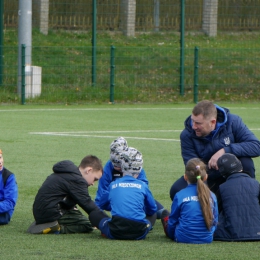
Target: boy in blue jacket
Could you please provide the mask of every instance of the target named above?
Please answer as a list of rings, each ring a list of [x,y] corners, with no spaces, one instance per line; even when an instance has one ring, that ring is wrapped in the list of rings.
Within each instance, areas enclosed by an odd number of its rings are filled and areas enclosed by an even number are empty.
[[[90,213],[89,218],[91,222],[100,230],[103,236],[110,239],[131,240],[140,240],[145,238],[155,222],[157,207],[155,201],[149,188],[145,182],[138,180],[138,176],[141,172],[143,163],[142,154],[134,148],[128,147],[128,149],[122,153],[122,157],[121,166],[123,174],[123,177],[117,179],[110,184],[109,189],[109,195],[103,198],[103,205],[111,211],[112,218],[108,218],[99,212]]]
[[[249,174],[244,171],[240,160],[234,155],[227,152],[218,159],[218,165],[219,171],[224,178],[226,178],[226,182],[220,185],[218,194],[217,192],[219,211],[219,222],[214,236],[214,240],[225,241],[247,241],[260,240],[260,207],[259,203],[260,195],[260,191],[259,182],[251,177]]]
[[[9,223],[14,211],[16,204],[18,196],[18,189],[15,177],[15,175],[4,167],[4,162],[2,150],[0,148],[0,225],[8,224]]]
[[[128,149],[128,145],[126,139],[122,137],[119,137],[113,141],[110,146],[110,161],[109,159],[104,167],[104,171],[102,176],[98,183],[98,187],[96,195],[95,202],[100,209],[109,211],[109,209],[105,207],[105,205],[102,198],[106,198],[109,188],[110,183],[118,178],[121,178],[123,175],[121,168],[121,154],[127,150]],[[138,174],[137,179],[142,181],[148,185],[149,185],[144,169],[141,169],[141,172]],[[157,210],[157,219],[161,219],[161,212],[163,211],[164,207],[157,201],[156,200]]]

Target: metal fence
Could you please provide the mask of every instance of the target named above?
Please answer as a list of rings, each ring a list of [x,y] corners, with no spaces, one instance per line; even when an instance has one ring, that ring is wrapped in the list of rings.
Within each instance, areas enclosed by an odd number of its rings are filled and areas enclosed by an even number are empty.
[[[34,64],[40,65],[42,69],[42,75],[41,92],[35,88],[35,92],[26,91],[26,103],[33,103],[54,102],[63,103],[106,102],[174,102],[185,101],[192,102],[194,98],[194,48],[187,48],[185,59],[185,73],[184,96],[180,97],[179,82],[179,48],[157,46],[153,47],[121,47],[115,47],[114,98],[110,99],[111,83],[111,47],[98,47],[97,78],[97,84],[94,88],[91,83],[91,47],[33,47]],[[260,49],[221,49],[201,48],[199,52],[199,99],[207,99],[235,101],[246,100],[259,100],[260,66],[260,57],[256,55]],[[10,53],[5,58],[11,62],[6,65],[3,91],[6,93],[1,93],[1,102],[19,102],[20,96],[16,95],[17,81],[17,48],[7,48]]]
[[[120,22],[122,22],[122,13],[126,4],[135,5],[135,27],[137,31],[150,31],[157,29],[161,31],[168,30],[179,30],[180,22],[180,0],[96,0],[97,10],[97,25],[99,30],[120,31]],[[204,4],[209,1],[209,5],[217,4],[218,8],[217,15],[217,26],[219,30],[260,30],[260,0],[185,0],[186,26],[186,30],[198,30],[202,29]],[[90,30],[92,25],[92,10],[93,0],[32,0],[34,26],[39,28],[41,21],[43,26],[48,26],[48,30],[57,29],[84,30]],[[6,28],[13,28],[17,27],[18,21],[18,15],[19,1],[15,0],[4,0],[5,9],[4,18]],[[48,23],[43,24],[42,20],[46,15],[48,18]]]
[[[248,100],[259,100],[260,69],[260,0],[185,0],[185,50],[184,57],[185,75],[181,75],[180,64],[180,54],[182,46],[180,45],[181,5],[182,0],[141,0],[137,1],[127,0],[32,0],[32,63],[30,69],[24,63],[25,91],[26,103],[71,103],[104,102],[189,102],[195,101],[195,79],[198,79],[198,99],[208,99],[233,101]],[[4,0],[3,29],[4,43],[1,47],[4,53],[2,83],[0,87],[0,103],[14,103],[21,102],[21,92],[17,90],[18,74],[18,52],[18,20],[19,0]],[[93,87],[93,46],[91,45],[93,36],[93,2],[96,2],[97,18],[96,73],[96,83]],[[198,50],[198,70],[195,76],[195,46]],[[184,95],[180,94],[180,76],[184,76]],[[134,1],[134,24],[126,22],[133,19],[131,5]],[[111,45],[114,46],[114,57],[111,57]],[[126,30],[134,34],[128,37]],[[210,14],[213,9],[216,16]],[[209,35],[212,29],[214,35]],[[213,3],[217,8],[212,8]]]

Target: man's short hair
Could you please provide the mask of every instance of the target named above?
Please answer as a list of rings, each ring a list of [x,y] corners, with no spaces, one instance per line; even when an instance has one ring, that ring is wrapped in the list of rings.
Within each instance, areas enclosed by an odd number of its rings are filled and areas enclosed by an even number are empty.
[[[193,108],[192,113],[194,116],[203,115],[203,118],[206,119],[211,119],[212,117],[217,118],[217,111],[216,107],[213,102],[206,100],[204,100],[200,102],[196,104],[197,105]]]
[[[101,170],[103,174],[103,168],[101,160],[97,157],[93,155],[87,155],[89,156],[85,156],[82,160],[79,166],[79,167],[83,168],[83,169],[87,167],[91,167],[95,170],[97,171]]]

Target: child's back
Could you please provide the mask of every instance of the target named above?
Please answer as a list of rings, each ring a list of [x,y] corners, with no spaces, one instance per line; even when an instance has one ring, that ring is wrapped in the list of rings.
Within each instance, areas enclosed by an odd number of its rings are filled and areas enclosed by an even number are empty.
[[[120,216],[125,218],[134,220],[144,222],[146,218],[146,215],[153,215],[157,208],[153,197],[147,185],[143,182],[131,176],[127,175],[118,179],[112,183],[109,195],[109,199],[111,206],[111,212],[112,216]]]
[[[168,230],[169,236],[177,242],[186,243],[211,243],[213,239],[213,234],[215,230],[215,226],[212,226],[210,230],[207,229],[204,218],[198,198],[197,191],[197,184],[189,184],[186,188],[180,191],[175,195],[170,214],[168,224]],[[217,207],[217,203],[215,195],[211,192],[212,202],[212,208]],[[174,237],[169,234],[174,234]],[[174,224],[178,221],[177,225]]]
[[[187,162],[185,169],[184,179],[188,182],[188,186],[182,190],[175,194],[171,208],[171,212],[170,214],[165,211],[162,212],[162,222],[165,233],[168,237],[177,242],[186,243],[192,243],[196,244],[209,243],[213,242],[213,236],[218,220],[218,212],[216,196],[211,192],[204,182],[207,180],[206,166],[199,158],[193,158]]]
[[[240,160],[233,154],[226,153],[219,158],[217,163],[218,163],[219,172],[226,178],[226,182],[220,185],[218,196],[219,212],[220,212],[219,219],[219,223],[216,231],[214,235],[214,240],[231,241],[241,241],[260,240],[260,210],[259,201],[260,191],[259,182],[251,177],[246,173],[244,173]]]
[[[214,240],[233,241],[260,240],[260,217],[259,194],[260,192],[259,183],[257,180],[253,179],[247,174],[242,172],[233,174],[227,178],[226,182],[221,185],[220,184],[219,195],[221,205],[219,217],[219,223],[216,231],[214,236]]]

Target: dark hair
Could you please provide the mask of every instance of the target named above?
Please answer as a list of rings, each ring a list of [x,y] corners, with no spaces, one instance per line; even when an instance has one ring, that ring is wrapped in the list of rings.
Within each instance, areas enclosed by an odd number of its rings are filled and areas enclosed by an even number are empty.
[[[202,211],[206,226],[208,226],[207,227],[209,231],[212,226],[213,220],[213,215],[211,207],[212,201],[211,193],[209,189],[205,183],[203,182],[206,177],[207,172],[206,171],[206,165],[198,158],[195,158],[191,159],[187,162],[186,167],[185,173],[187,177],[189,182],[193,184],[197,183],[197,189],[198,197],[202,210]]]
[[[192,113],[194,116],[203,115],[203,118],[206,119],[211,119],[212,117],[217,118],[217,110],[215,105],[211,101],[205,100],[200,102],[193,108]]]
[[[80,167],[82,168],[91,167],[95,170],[97,171],[101,170],[103,175],[103,168],[101,160],[97,157],[93,155],[87,155],[89,156],[85,156],[82,160],[79,166]]]

